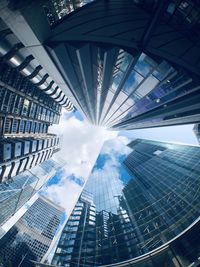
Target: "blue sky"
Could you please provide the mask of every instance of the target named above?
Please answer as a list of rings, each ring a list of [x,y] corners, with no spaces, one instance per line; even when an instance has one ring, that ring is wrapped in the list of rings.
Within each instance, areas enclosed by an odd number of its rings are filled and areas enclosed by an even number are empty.
[[[45,190],[45,194],[51,199],[62,206],[66,209],[66,213],[68,216],[70,212],[81,192],[83,186],[89,175],[90,174],[103,145],[105,141],[110,140],[113,147],[109,149],[102,159],[102,165],[99,159],[97,168],[102,168],[106,157],[110,158],[110,155],[117,152],[119,157],[124,157],[124,150],[119,142],[122,142],[124,146],[132,140],[136,138],[140,138],[188,144],[197,145],[197,140],[193,131],[193,125],[174,126],[166,127],[143,129],[139,130],[123,131],[119,132],[115,131],[110,131],[103,128],[90,125],[86,120],[85,122],[77,110],[76,112],[68,113],[65,112],[61,118],[60,124],[52,127],[53,132],[63,135],[63,142],[60,155],[66,162],[65,168],[61,171],[49,182],[47,187]]]
[[[118,134],[127,137],[131,140],[136,138],[140,138],[157,140],[164,141],[181,143],[185,144],[198,145],[198,143],[195,135],[193,131],[193,129],[194,125],[190,124],[190,125],[171,126],[165,127],[160,127],[144,129],[127,131],[122,131]]]
[[[196,138],[193,131],[193,125],[189,125],[165,127],[148,129],[126,131],[116,132],[107,130],[104,128],[91,125],[86,121],[84,121],[78,111],[70,113],[63,112],[59,125],[54,125],[50,131],[59,134],[63,135],[63,139],[62,148],[59,156],[61,156],[66,162],[65,168],[57,174],[54,178],[49,181],[48,185],[43,192],[48,197],[56,203],[60,204],[66,211],[66,215],[69,215],[83,188],[84,181],[86,181],[95,163],[104,142],[108,140],[115,140],[111,142],[115,149],[110,148],[109,153],[118,152],[119,157],[124,155],[124,153],[120,143],[126,144],[136,138],[141,138],[158,140],[171,142],[175,142],[187,144],[198,145]],[[26,207],[24,207],[10,220],[9,227],[25,212]],[[29,202],[32,203],[33,199]],[[6,226],[5,229],[9,229]]]

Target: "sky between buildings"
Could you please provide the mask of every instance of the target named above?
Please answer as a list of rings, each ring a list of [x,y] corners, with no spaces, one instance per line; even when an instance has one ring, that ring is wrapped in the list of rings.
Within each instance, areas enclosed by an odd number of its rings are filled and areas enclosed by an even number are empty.
[[[73,208],[82,190],[84,182],[86,181],[96,161],[104,142],[108,140],[112,140],[111,144],[114,147],[107,152],[110,153],[114,152],[119,155],[124,153],[124,149],[122,149],[122,145],[124,146],[134,139],[136,138],[140,138],[164,141],[181,143],[185,144],[198,145],[197,140],[193,131],[193,125],[174,126],[146,129],[126,131],[122,131],[120,132],[108,130],[102,127],[93,126],[86,121],[84,121],[78,112],[70,113],[63,111],[59,125],[55,125],[51,127],[50,132],[62,135],[63,137],[60,155],[66,162],[65,168],[52,179],[48,184],[40,193],[50,198],[51,200],[65,208],[66,212],[66,216],[68,216]],[[33,200],[18,211],[16,215],[8,221],[8,223],[4,225],[3,229],[7,231],[20,217],[25,212],[27,208],[33,201]]]

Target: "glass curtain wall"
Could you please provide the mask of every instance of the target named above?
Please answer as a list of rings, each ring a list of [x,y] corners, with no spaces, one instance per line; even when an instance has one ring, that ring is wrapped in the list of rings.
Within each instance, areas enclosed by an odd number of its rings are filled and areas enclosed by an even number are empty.
[[[200,185],[199,181],[200,151],[199,147],[174,144],[138,139],[129,144],[129,148],[133,149],[131,153],[127,154],[114,156],[107,154],[106,150],[111,144],[105,144],[80,198],[69,220],[64,229],[52,262],[53,265],[74,267],[77,266],[98,266],[112,264],[114,265],[120,262],[141,256],[157,249],[179,235],[193,223],[199,217],[200,197],[199,189]],[[182,265],[176,265],[173,262],[173,255],[171,255],[169,266],[187,266],[184,262],[184,256],[180,261]],[[168,264],[169,260],[166,255],[162,257],[163,250],[160,255],[162,264]],[[193,250],[198,251],[198,246]],[[85,195],[89,196],[86,200]]]

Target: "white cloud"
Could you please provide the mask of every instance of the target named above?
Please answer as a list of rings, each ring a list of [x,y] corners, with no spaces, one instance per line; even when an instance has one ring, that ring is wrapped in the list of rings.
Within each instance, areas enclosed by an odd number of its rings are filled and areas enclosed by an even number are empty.
[[[72,174],[77,177],[82,177],[86,179],[90,173],[91,169],[95,162],[101,148],[104,142],[105,141],[116,137],[118,133],[114,131],[109,131],[102,127],[98,127],[90,124],[85,121],[80,121],[74,116],[70,117],[67,121],[65,118],[66,114],[64,113],[60,121],[59,125],[55,125],[50,128],[50,132],[63,135],[62,146],[61,150],[60,155],[67,163],[65,170],[67,176]]]
[[[64,175],[63,175],[60,180],[57,184],[54,184],[46,188],[45,193],[44,191],[45,196],[49,198],[54,202],[60,205],[65,208],[67,216],[68,215],[69,215],[75,204],[77,200],[82,188],[76,183],[69,179]]]
[[[126,137],[122,136],[119,136],[106,142],[104,147],[102,148],[101,153],[103,155],[108,155],[108,157],[105,162],[102,169],[97,167],[97,169],[92,173],[104,173],[103,177],[104,176],[106,177],[108,173],[112,172],[113,175],[114,173],[117,177],[119,176],[119,172],[118,168],[121,168],[121,164],[118,157],[128,155],[131,151],[131,150],[127,145],[129,141],[130,140]]]
[[[119,196],[124,186],[123,181],[120,176],[121,176],[120,172],[121,168],[121,156],[127,156],[132,150],[126,146],[129,141],[127,137],[119,136],[106,142],[100,154],[106,157],[102,157],[103,162],[103,166],[96,166],[92,174],[91,178],[97,181],[101,181],[104,186],[98,188],[98,194],[103,196],[105,187],[112,188],[112,195]],[[117,208],[119,204],[117,198],[111,198],[109,202],[101,202],[101,208],[114,213],[117,213]],[[109,179],[109,175],[111,175],[112,179]],[[98,211],[98,204],[97,209]],[[90,189],[90,184],[89,187]]]
[[[127,147],[128,142],[129,144],[129,139],[127,137],[123,136],[117,136],[119,137],[109,140],[103,148],[101,152],[103,154],[114,155],[116,157],[120,155],[127,155],[131,151],[129,147]]]
[[[50,185],[45,191],[45,195],[57,203],[58,203],[66,209],[66,213],[69,214],[75,203],[80,193],[82,188],[72,179],[70,179],[70,176],[75,176],[77,178],[82,178],[86,181],[98,156],[104,142],[111,139],[115,138],[119,132],[113,131],[109,131],[102,127],[98,127],[90,124],[85,121],[81,121],[73,115],[70,117],[64,112],[61,118],[59,125],[53,125],[49,130],[49,132],[58,134],[62,136],[62,146],[58,157],[62,157],[67,163],[64,169],[64,173],[57,184]],[[125,140],[121,136],[120,139]],[[116,142],[116,149],[118,145],[119,146]]]

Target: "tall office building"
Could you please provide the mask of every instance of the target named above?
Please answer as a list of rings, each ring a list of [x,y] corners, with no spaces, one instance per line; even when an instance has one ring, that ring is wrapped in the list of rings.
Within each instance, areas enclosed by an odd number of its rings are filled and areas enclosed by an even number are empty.
[[[9,6],[4,5],[0,12],[2,19],[21,41],[40,62],[57,83],[63,85],[63,89],[83,116],[93,123],[116,129],[132,129],[181,124],[199,122],[199,110],[200,89],[199,85],[200,61],[199,43],[200,39],[200,7],[198,1],[194,0],[178,1],[148,1],[112,0],[108,1],[96,0],[64,16],[56,22],[49,23],[44,11],[44,1],[30,1],[26,3],[11,1]],[[82,1],[68,1],[69,5],[73,2],[78,3]],[[55,5],[59,5],[59,1],[52,1]]]
[[[36,166],[30,170],[27,170],[20,174],[14,177],[12,182],[6,182],[0,184],[0,226],[7,222],[9,218],[10,218],[40,189],[44,185],[48,182],[50,178],[54,177],[57,171],[61,169],[64,165],[64,163],[60,161],[59,162],[52,159],[50,159]]]
[[[1,94],[2,99],[1,99],[3,106],[1,111],[9,113],[13,115],[20,115],[23,117],[30,117],[32,120],[41,121],[48,123],[58,123],[61,107],[65,107],[69,111],[74,107],[67,97],[38,61],[30,51],[21,41],[16,35],[4,22],[1,17],[0,22],[0,32],[1,36],[0,47],[0,66],[1,72],[0,76]],[[10,107],[10,102],[13,105]]]
[[[84,190],[81,195],[72,212],[65,227],[64,228],[61,237],[57,246],[56,253],[53,259],[52,263],[53,265],[68,266],[70,262],[74,262],[72,266],[79,266],[82,262],[80,261],[82,252],[85,256],[88,252],[92,257],[91,261],[93,264],[95,257],[95,249],[96,243],[95,239],[96,231],[96,208],[93,202],[93,195],[85,190]],[[87,251],[81,252],[80,247],[87,247]],[[90,241],[88,244],[88,237]],[[62,256],[63,252],[65,255]]]
[[[52,155],[60,149],[59,139],[56,135],[52,135],[48,134],[48,135],[41,137],[40,136],[36,137],[19,137],[21,138],[14,137],[4,138],[0,138],[0,182],[12,181],[13,177],[17,175],[26,170],[30,169],[48,159],[52,157]]]
[[[53,154],[59,150],[59,137],[48,133],[49,126],[55,123],[59,123],[60,116],[62,107],[64,107],[69,111],[73,108],[72,104],[61,90],[59,86],[51,79],[49,75],[28,50],[18,39],[15,35],[5,24],[1,19],[0,22],[0,111],[0,182],[4,182],[11,179],[16,175],[50,158]]]
[[[86,267],[91,266],[146,266],[148,260],[149,266],[163,266],[184,267],[198,260],[200,249],[198,239],[200,235],[193,234],[193,225],[199,218],[200,195],[199,190],[200,184],[199,180],[200,174],[199,168],[200,164],[200,147],[137,139],[128,145],[134,150],[128,155],[119,155],[114,159],[106,153],[106,146],[102,151],[97,161],[92,173],[87,182],[83,192],[62,232],[52,262],[52,266]],[[199,227],[195,226],[195,233]]]
[[[72,105],[61,90],[50,77],[29,51],[18,39],[15,35],[5,24],[1,19],[0,21],[0,32],[1,36],[0,47],[0,127],[1,125],[0,135],[23,135],[46,134],[50,125],[54,123],[58,123],[62,106],[67,108],[68,110],[72,109]]]
[[[18,266],[27,267],[34,266],[29,260],[41,260],[44,255],[48,249],[57,230],[60,223],[61,218],[64,213],[64,209],[54,203],[48,199],[44,197],[39,197],[34,203],[7,233],[3,237],[0,241],[0,256],[5,264],[11,262],[13,267]]]

